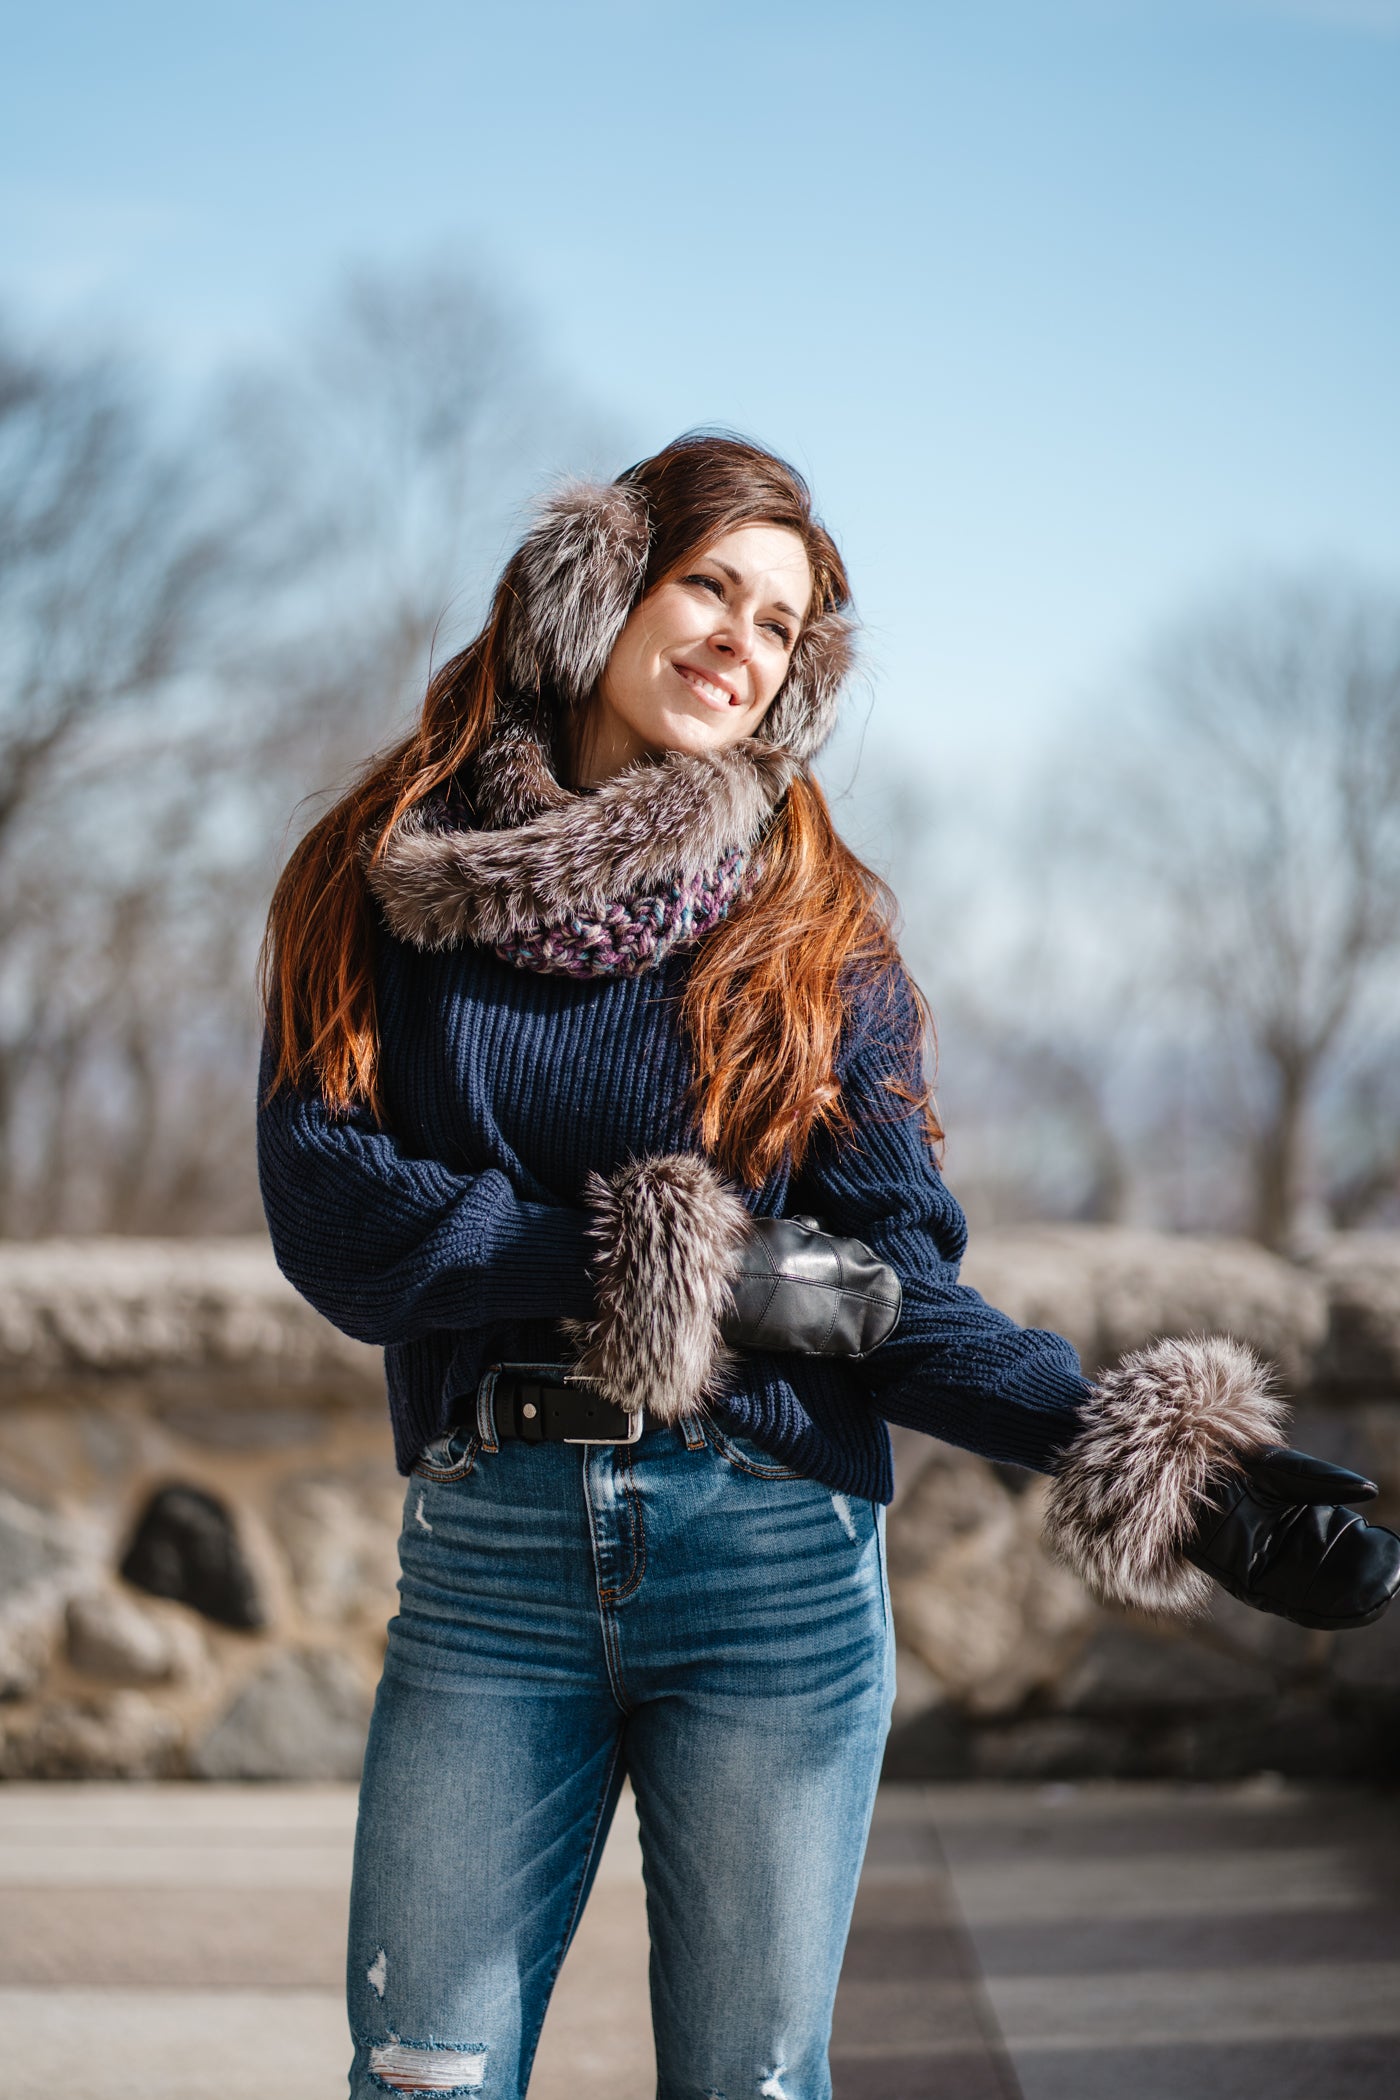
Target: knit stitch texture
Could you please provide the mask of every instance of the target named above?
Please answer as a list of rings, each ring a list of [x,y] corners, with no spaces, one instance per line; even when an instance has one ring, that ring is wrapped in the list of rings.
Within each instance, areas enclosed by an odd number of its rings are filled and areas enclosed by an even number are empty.
[[[607,1176],[629,1160],[696,1147],[686,1105],[691,1066],[677,1007],[695,950],[673,953],[646,971],[579,975],[514,967],[479,945],[424,952],[380,933],[378,976],[386,1118],[332,1118],[316,1095],[284,1088],[258,1109],[259,1160],[265,1206],[277,1260],[294,1285],[343,1332],[384,1347],[398,1466],[407,1473],[424,1445],[467,1414],[483,1369],[493,1362],[567,1356],[558,1321],[590,1318],[596,1309],[584,1193],[590,1169]],[[860,1237],[901,1276],[904,1309],[897,1332],[866,1361],[744,1354],[713,1414],[719,1425],[838,1492],[887,1502],[893,1489],[887,1419],[1001,1460],[1048,1472],[1077,1430],[1088,1389],[1070,1344],[1057,1334],[1022,1328],[956,1279],[967,1233],[962,1213],[943,1181],[918,1119],[889,1089],[913,1077],[903,1047],[916,1023],[903,976],[852,995],[838,1067],[856,1138],[817,1137],[798,1177],[783,1168],[743,1198],[756,1215],[815,1213],[835,1232]]]

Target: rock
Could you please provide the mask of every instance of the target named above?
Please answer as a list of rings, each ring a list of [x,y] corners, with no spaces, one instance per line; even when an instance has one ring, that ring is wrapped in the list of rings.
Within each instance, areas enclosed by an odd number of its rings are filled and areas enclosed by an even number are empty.
[[[8,1492],[0,1491],[0,1699],[26,1698],[40,1683],[56,1642],[65,1602],[76,1587],[91,1580],[97,1547],[96,1536],[75,1519],[37,1508]]]
[[[1389,1523],[1392,1529],[1400,1528],[1400,1408],[1392,1402],[1373,1402],[1355,1410],[1356,1449],[1361,1470],[1376,1481],[1381,1491],[1380,1502],[1366,1510],[1366,1517]]]
[[[900,1642],[927,1667],[944,1693],[977,1714],[1014,1708],[1032,1689],[1052,1681],[1094,1609],[1077,1580],[1050,1561],[1039,1541],[1045,1489],[1039,1480],[1021,1495],[1009,1492],[984,1461],[945,1447],[931,1459],[891,1515],[888,1532],[891,1593]]]
[[[364,1399],[382,1393],[381,1354],[341,1335],[300,1297],[278,1272],[269,1242],[260,1238],[171,1241],[123,1238],[11,1243],[0,1253],[0,1381],[20,1380],[30,1388],[77,1372],[145,1375],[170,1366],[182,1372],[255,1371],[295,1385],[332,1382]]]
[[[173,1403],[160,1409],[160,1418],[175,1435],[197,1444],[224,1450],[275,1450],[315,1443],[323,1427],[321,1418],[310,1409],[287,1407],[251,1407],[240,1409],[190,1403]]]
[[[1057,1689],[1055,1703],[1062,1711],[1081,1715],[1122,1716],[1136,1713],[1246,1705],[1271,1699],[1277,1689],[1272,1674],[1254,1661],[1221,1654],[1190,1637],[1158,1637],[1111,1623],[1097,1632]]]
[[[1351,1630],[1334,1635],[1329,1660],[1331,1677],[1337,1684],[1400,1695],[1400,1600],[1396,1600],[1381,1618],[1368,1627]]]
[[[1328,1636],[1247,1605],[1217,1586],[1213,1589],[1209,1617],[1210,1632],[1233,1650],[1256,1659],[1274,1671],[1285,1675],[1308,1670],[1323,1657]]]
[[[273,1529],[286,1550],[299,1597],[310,1615],[326,1624],[372,1623],[382,1628],[395,1606],[395,1585],[398,1573],[397,1547],[403,1504],[403,1484],[383,1469],[365,1469],[354,1473],[305,1475],[284,1483],[278,1493],[272,1515]]]
[[[123,1578],[155,1595],[173,1598],[219,1623],[246,1630],[261,1629],[267,1618],[228,1509],[217,1497],[195,1487],[180,1484],[160,1489],[147,1504],[120,1567]]]
[[[153,1779],[173,1776],[179,1769],[180,1730],[177,1722],[141,1693],[125,1690],[100,1701],[59,1701],[13,1724],[0,1741],[0,1776],[13,1779]]]
[[[948,1703],[938,1703],[907,1719],[897,1721],[888,1735],[881,1776],[886,1781],[956,1781],[970,1776],[973,1768],[972,1734],[960,1713]]]
[[[1312,1265],[1325,1290],[1328,1316],[1325,1338],[1317,1357],[1316,1374],[1320,1384],[1346,1389],[1369,1388],[1393,1391],[1400,1382],[1400,1233],[1357,1233],[1339,1235],[1326,1244]]]
[[[1194,1717],[1173,1735],[1173,1775],[1190,1780],[1226,1780],[1270,1770],[1290,1779],[1393,1782],[1395,1765],[1395,1713],[1361,1704],[1329,1703],[1314,1690],[1296,1693],[1267,1708]]]
[[[896,1689],[892,1712],[892,1728],[897,1729],[935,1707],[945,1704],[945,1695],[941,1684],[918,1655],[901,1644],[896,1649]]]
[[[339,1654],[329,1651],[300,1651],[278,1656],[246,1685],[189,1760],[194,1776],[214,1780],[330,1781],[359,1779],[371,1701],[353,1670]]]
[[[26,1698],[37,1689],[48,1667],[57,1640],[54,1614],[47,1612],[21,1615],[10,1611],[0,1615],[0,1702]]]
[[[970,1768],[978,1779],[1005,1781],[1073,1779],[1136,1775],[1137,1758],[1130,1733],[1123,1727],[1095,1721],[1054,1717],[1037,1717],[979,1731],[971,1747]]]
[[[1023,1324],[1049,1327],[1070,1337],[1091,1375],[1109,1366],[1125,1351],[1167,1334],[1228,1333],[1251,1344],[1278,1367],[1290,1388],[1306,1383],[1327,1327],[1327,1291],[1322,1278],[1244,1241],[1104,1227],[1049,1226],[982,1233],[973,1238],[962,1277]]]
[[[60,1519],[0,1490],[0,1600],[61,1575],[72,1563],[76,1556],[63,1540]]]
[[[81,1673],[133,1685],[162,1683],[193,1675],[204,1658],[204,1644],[194,1624],[158,1616],[111,1590],[89,1592],[69,1600],[66,1617],[68,1661]]]

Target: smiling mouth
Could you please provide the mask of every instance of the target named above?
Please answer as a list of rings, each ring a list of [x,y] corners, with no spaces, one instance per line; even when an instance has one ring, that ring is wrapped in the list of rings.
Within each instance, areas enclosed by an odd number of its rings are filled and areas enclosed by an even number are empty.
[[[692,667],[674,662],[672,667],[698,696],[714,707],[726,709],[732,704],[738,704],[737,696],[727,688],[718,684]]]

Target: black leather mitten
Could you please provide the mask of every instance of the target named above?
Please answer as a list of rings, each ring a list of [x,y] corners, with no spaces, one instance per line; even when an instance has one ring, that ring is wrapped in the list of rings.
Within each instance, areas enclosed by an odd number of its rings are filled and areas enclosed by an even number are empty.
[[[881,1344],[895,1328],[902,1304],[898,1277],[858,1239],[829,1235],[813,1217],[753,1218],[739,1256],[739,1270],[730,1280],[731,1309],[722,1321],[722,1337],[731,1347],[861,1359]]]
[[[1365,1477],[1288,1447],[1271,1444],[1242,1462],[1242,1472],[1214,1490],[1199,1508],[1193,1536],[1183,1543],[1184,1556],[1243,1602],[1310,1627],[1337,1630],[1366,1626],[1380,1616],[1400,1588],[1400,1536],[1363,1520],[1344,1503],[1372,1500],[1378,1488]]]

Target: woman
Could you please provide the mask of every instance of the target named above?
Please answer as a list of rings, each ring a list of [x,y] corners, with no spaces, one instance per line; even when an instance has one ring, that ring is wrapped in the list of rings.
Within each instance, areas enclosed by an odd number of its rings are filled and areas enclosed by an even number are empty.
[[[1016,1326],[955,1280],[965,1226],[935,1164],[938,1130],[922,1075],[923,1007],[899,965],[887,893],[839,840],[808,765],[831,730],[851,647],[846,574],[796,472],[752,444],[689,436],[609,484],[555,498],[504,572],[482,634],[432,681],[416,732],[372,766],[291,857],[271,909],[260,1159],[272,1240],[287,1276],[341,1329],[383,1346],[405,1506],[400,1612],[392,1623],[362,1785],[348,1962],[354,2092],[523,2093],[551,1986],[584,1902],[625,1772],[638,1800],[652,1941],[651,1996],[662,2095],[824,2096],[830,2018],[894,1688],[882,1521],[891,1490],[889,1420],[1055,1476],[1051,1537],[1104,1596],[1189,1609],[1208,1589],[1204,1565],[1254,1601],[1329,1625],[1375,1615],[1400,1577],[1400,1558],[1334,1501],[1365,1483],[1277,1449],[1278,1409],[1252,1356],[1232,1342],[1159,1343],[1090,1386],[1061,1337]]]

